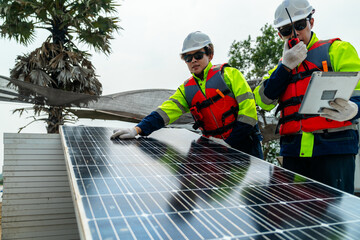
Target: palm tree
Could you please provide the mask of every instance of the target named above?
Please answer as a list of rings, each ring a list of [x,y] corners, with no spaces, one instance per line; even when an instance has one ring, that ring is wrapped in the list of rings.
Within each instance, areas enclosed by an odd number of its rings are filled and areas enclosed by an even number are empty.
[[[118,31],[122,28],[118,25],[119,19],[115,14],[117,13],[115,1],[110,0],[0,0],[0,17],[2,21],[0,27],[0,36],[4,38],[13,39],[26,46],[35,39],[36,29],[44,29],[49,31],[50,35],[42,45],[29,54],[17,57],[15,66],[10,72],[10,77],[18,80],[25,81],[39,85],[69,91],[94,95],[100,95],[102,91],[102,86],[95,73],[95,69],[89,60],[90,54],[77,48],[75,42],[87,44],[98,52],[102,52],[107,55],[111,53],[110,42],[113,37],[113,33]],[[69,120],[68,113],[63,106],[49,106],[45,103],[35,103],[33,108],[37,117],[42,113],[47,114],[47,118],[33,118],[47,122],[47,133],[57,133],[60,125]],[[18,109],[14,111],[24,111],[24,109]]]

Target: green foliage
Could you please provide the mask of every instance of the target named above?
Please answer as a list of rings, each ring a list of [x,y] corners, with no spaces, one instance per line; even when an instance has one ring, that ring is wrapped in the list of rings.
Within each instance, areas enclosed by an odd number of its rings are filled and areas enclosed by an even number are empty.
[[[78,49],[74,41],[86,44],[98,51],[107,54],[111,53],[110,42],[114,33],[122,28],[118,25],[120,20],[115,14],[117,5],[114,0],[37,0],[0,0],[0,37],[13,39],[22,44],[27,45],[35,39],[36,29],[44,29],[50,32],[48,39],[41,46],[30,53],[17,57],[15,66],[10,73],[11,78],[43,86],[69,91],[94,95],[100,95],[102,91],[102,85],[98,80],[91,62],[87,58],[91,55]],[[67,121],[74,121],[74,117],[69,115],[66,109],[61,106],[47,106],[47,102],[37,102],[33,108],[34,112],[34,120],[46,121],[48,133],[57,133],[59,125]],[[32,99],[39,94],[35,91],[28,91],[19,88],[18,92],[26,99]],[[47,114],[47,118],[41,117],[40,112]],[[15,112],[23,113],[21,109]]]
[[[17,57],[15,67],[10,72],[10,77],[19,80],[36,84],[42,86],[55,88],[73,92],[90,94],[91,95],[100,95],[102,91],[101,83],[97,80],[94,67],[91,62],[86,59],[87,55],[85,52],[77,51],[69,47],[65,49],[62,45],[51,43],[46,41],[41,46],[30,53]],[[22,89],[18,89],[19,93]]]
[[[284,43],[278,35],[276,29],[269,24],[265,24],[265,26],[261,28],[261,36],[256,37],[256,40],[252,40],[250,34],[247,39],[242,41],[238,41],[234,40],[230,48],[228,56],[230,57],[229,62],[230,65],[240,70],[248,80],[252,79],[263,78],[269,70],[275,67],[278,63],[282,55],[283,45]],[[275,128],[274,124],[268,124],[266,119],[271,115],[258,107],[258,115],[261,116],[262,122],[259,123],[264,138],[263,145],[264,159],[272,163],[277,164],[276,158],[279,154],[279,150],[280,148],[278,136],[275,136],[274,130]]]
[[[3,21],[0,27],[0,36],[15,40],[22,44],[27,45],[33,41],[35,37],[35,28],[44,29],[50,31],[54,43],[60,43],[63,45],[75,38],[79,41],[91,46],[97,51],[101,51],[108,55],[111,51],[109,40],[113,39],[113,33],[121,29],[119,25],[119,18],[114,16],[117,12],[116,8],[118,5],[112,0],[98,0],[80,1],[52,0],[0,0],[0,17]]]
[[[230,48],[228,56],[230,57],[229,62],[230,65],[240,70],[244,75],[248,79],[262,78],[266,73],[270,69],[276,66],[278,62],[282,55],[283,41],[279,37],[276,30],[269,24],[265,24],[265,26],[261,28],[262,35],[257,37],[254,42],[249,34],[247,39],[242,41],[238,41],[234,40]]]
[[[265,159],[269,162],[275,164],[275,165],[279,165],[279,164],[276,158],[279,156],[280,150],[280,144],[279,139],[275,139],[267,142],[263,144],[263,152],[266,157]]]

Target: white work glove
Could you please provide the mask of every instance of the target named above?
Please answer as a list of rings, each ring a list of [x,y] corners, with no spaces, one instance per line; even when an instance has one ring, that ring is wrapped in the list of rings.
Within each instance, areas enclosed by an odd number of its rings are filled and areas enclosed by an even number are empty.
[[[339,98],[337,98],[333,101],[329,102],[329,105],[335,109],[337,110],[335,110],[327,108],[324,108],[321,113],[320,116],[326,118],[338,121],[346,121],[352,119],[358,112],[358,105],[351,101],[347,101],[343,99]]]
[[[305,44],[301,41],[293,47],[289,49],[288,42],[286,39],[284,46],[282,60],[282,64],[292,70],[297,66],[303,61],[305,60],[308,51]]]
[[[210,136],[209,139],[217,143],[230,148],[232,147],[223,140],[224,139],[217,138]]]
[[[114,133],[111,137],[111,139],[116,139],[114,138],[119,137],[121,139],[129,139],[136,138],[134,137],[138,134],[135,128],[123,128],[115,130],[114,129]]]

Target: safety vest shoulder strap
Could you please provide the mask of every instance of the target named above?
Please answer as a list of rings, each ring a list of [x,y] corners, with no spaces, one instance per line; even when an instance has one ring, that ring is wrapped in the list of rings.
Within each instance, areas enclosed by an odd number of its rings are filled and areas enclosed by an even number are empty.
[[[219,64],[212,66],[213,71],[217,71],[222,70],[223,71],[225,67],[229,67],[231,66],[227,63],[222,63],[224,64]]]
[[[220,72],[223,77],[224,68],[227,67],[228,67],[230,66],[226,63],[223,64],[213,65],[210,69],[207,75],[207,80],[213,77],[217,72],[222,71]]]
[[[214,65],[211,67],[208,73],[206,81],[207,83],[207,87],[211,88],[213,87],[220,88],[220,91],[224,92],[225,95],[230,94],[232,94],[230,90],[229,94],[226,90],[229,87],[227,87],[224,81],[216,81],[213,77],[216,75],[216,77],[221,78],[223,77],[222,74],[225,67],[230,66],[227,63],[216,65]],[[199,90],[199,88],[194,77],[193,76],[184,82],[184,83],[186,99],[187,99],[188,103],[191,103],[192,100],[195,95]],[[212,79],[209,84],[208,83],[210,79]],[[218,85],[218,84],[222,85],[222,87]],[[219,73],[218,75],[215,74]],[[215,84],[215,86],[212,85]]]
[[[341,39],[339,38],[331,38],[333,39],[321,40],[320,40],[314,43],[309,50],[310,51],[315,48],[319,47],[325,44],[332,44],[333,42],[338,40],[341,41]]]
[[[196,84],[194,80],[194,77],[193,76],[189,78],[185,81],[184,82],[184,86],[186,87],[187,86]]]
[[[222,69],[222,66],[225,64],[220,64],[212,66],[211,70],[212,69],[214,71],[218,71]]]
[[[302,64],[304,67],[302,71],[300,67],[296,73],[294,69],[293,74],[293,75],[290,82],[297,82],[297,81],[305,78],[311,76],[314,71],[318,71],[323,70],[323,66],[321,62],[326,61],[328,68],[329,71],[332,71],[332,67],[329,54],[329,49],[332,43],[337,40],[341,40],[339,38],[335,38],[331,39],[325,40],[320,40],[314,43],[309,50],[306,58]],[[307,67],[308,63],[312,63],[314,67],[311,68]]]
[[[324,40],[320,40],[313,44],[309,50],[307,56],[306,60],[311,62],[315,64],[317,67],[321,68],[322,66],[322,61],[326,61],[329,71],[331,71],[332,67],[329,54],[329,49],[332,43],[337,40],[341,40],[338,38],[334,38],[332,39]]]

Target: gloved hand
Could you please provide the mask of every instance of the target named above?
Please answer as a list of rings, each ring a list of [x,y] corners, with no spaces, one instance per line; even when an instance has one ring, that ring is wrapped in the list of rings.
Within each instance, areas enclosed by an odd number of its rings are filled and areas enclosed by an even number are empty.
[[[329,102],[329,105],[335,109],[337,110],[335,110],[327,108],[324,108],[321,113],[320,116],[326,118],[338,121],[346,121],[352,119],[358,112],[358,105],[351,101],[347,101],[343,99],[339,98],[337,98],[333,101]]]
[[[303,61],[305,60],[308,51],[305,44],[301,41],[293,47],[289,49],[288,42],[286,39],[284,46],[282,60],[282,64],[292,70],[297,66]]]
[[[232,147],[222,139],[218,138],[217,138],[210,136],[209,139],[217,143],[230,148]]]
[[[114,129],[114,134],[109,138],[114,139],[117,137],[119,137],[121,139],[129,139],[136,138],[134,137],[138,134],[135,128],[123,128],[115,130]]]

